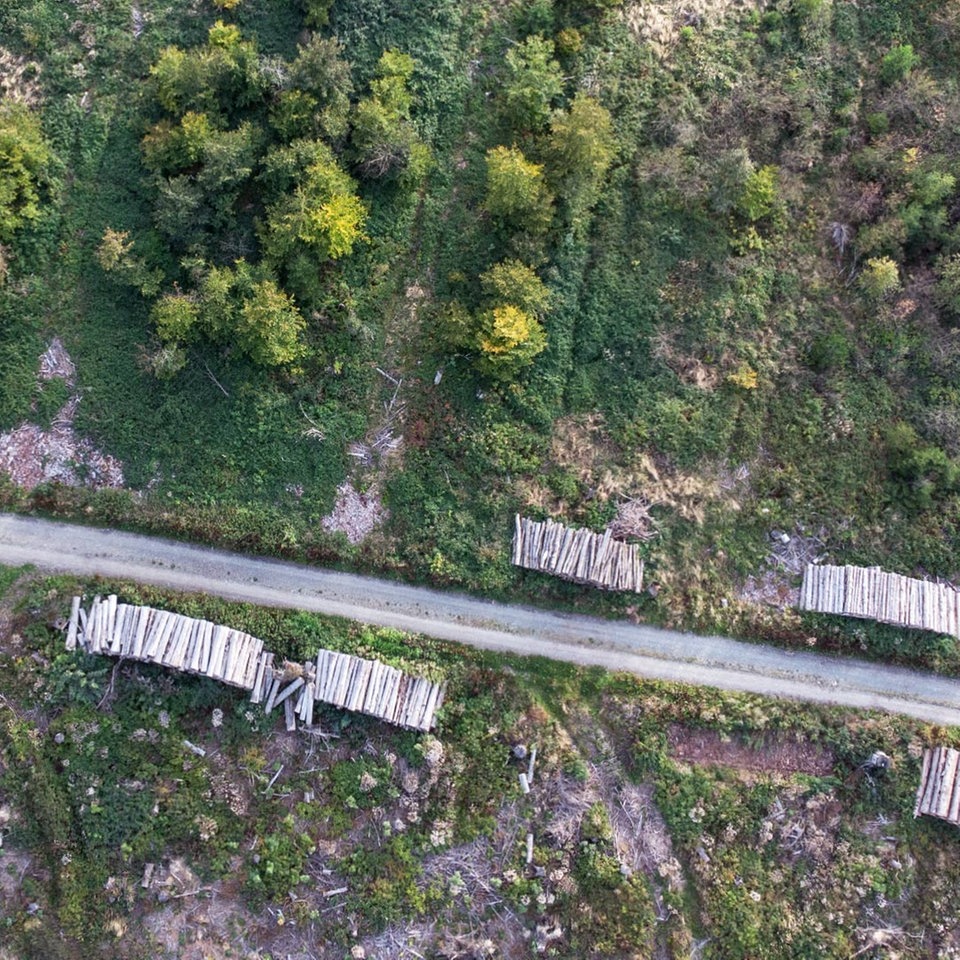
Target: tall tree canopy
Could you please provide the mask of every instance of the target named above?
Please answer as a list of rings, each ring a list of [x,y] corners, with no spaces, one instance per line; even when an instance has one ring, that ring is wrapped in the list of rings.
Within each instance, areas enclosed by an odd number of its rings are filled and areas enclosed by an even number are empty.
[[[543,166],[527,160],[520,148],[501,146],[490,149],[486,155],[486,181],[487,189],[484,206],[493,217],[513,227],[535,233],[546,229],[552,216],[552,198],[546,186]]]
[[[38,118],[25,106],[14,103],[0,103],[0,241],[9,241],[17,229],[25,223],[38,219],[40,211],[40,189],[52,157],[51,151],[42,134]]]

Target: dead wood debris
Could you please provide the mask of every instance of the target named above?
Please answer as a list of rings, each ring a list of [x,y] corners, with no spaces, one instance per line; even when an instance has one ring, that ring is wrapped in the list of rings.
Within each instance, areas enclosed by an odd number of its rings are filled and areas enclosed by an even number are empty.
[[[623,500],[618,504],[616,516],[607,526],[614,538],[624,540],[631,538],[647,541],[659,536],[659,530],[655,520],[650,513],[650,508],[654,505],[643,496]]]

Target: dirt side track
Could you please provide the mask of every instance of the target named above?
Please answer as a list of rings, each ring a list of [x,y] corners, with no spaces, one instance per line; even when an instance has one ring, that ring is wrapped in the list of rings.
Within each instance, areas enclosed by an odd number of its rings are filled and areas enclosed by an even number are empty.
[[[10,565],[32,564],[46,570],[133,580],[185,591],[197,591],[260,604],[307,610],[405,630],[477,647],[632,672],[646,677],[832,704],[897,712],[938,724],[960,727],[960,681],[879,664],[789,651],[712,636],[704,636],[480,600],[460,594],[226,552],[146,536],[2,514],[0,518],[0,563]]]

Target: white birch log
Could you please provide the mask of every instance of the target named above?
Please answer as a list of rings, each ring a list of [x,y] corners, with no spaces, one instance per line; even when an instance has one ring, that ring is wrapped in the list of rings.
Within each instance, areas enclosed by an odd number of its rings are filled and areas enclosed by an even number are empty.
[[[80,596],[74,596],[72,600],[70,618],[68,624],[66,639],[66,650],[71,651],[76,649],[79,624],[79,615],[81,600]]]

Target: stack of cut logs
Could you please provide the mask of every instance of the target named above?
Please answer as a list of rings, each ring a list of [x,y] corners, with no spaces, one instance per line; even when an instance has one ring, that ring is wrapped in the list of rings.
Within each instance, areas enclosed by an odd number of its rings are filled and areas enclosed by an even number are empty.
[[[917,794],[914,812],[915,817],[921,814],[933,816],[960,825],[960,779],[957,774],[960,770],[960,751],[943,746],[925,750],[923,757],[921,781]]]
[[[104,654],[158,664],[185,672],[201,675],[248,690],[252,690],[264,642],[245,633],[206,621],[148,607],[118,603],[114,594],[104,600],[95,596],[88,614],[80,607],[80,598],[74,597],[65,646],[72,651],[78,643],[87,653]]]
[[[311,727],[315,700],[369,715],[396,725],[419,730],[429,730],[443,701],[444,685],[410,675],[380,662],[325,650],[319,651],[315,663],[296,664],[285,661],[275,667],[273,653],[263,650],[263,641],[232,628],[149,607],[118,604],[116,595],[103,599],[95,597],[88,612],[82,608],[80,598],[74,596],[65,644],[69,651],[79,646],[88,653],[103,654],[156,664],[208,677],[251,691],[252,703],[265,702],[266,713],[283,704],[288,730],[296,729],[296,719]]]
[[[641,592],[644,566],[636,545],[614,540],[609,530],[601,535],[587,529],[570,528],[550,520],[537,522],[516,515],[512,559],[514,565],[554,575],[573,582],[611,590]]]
[[[808,565],[805,570],[799,605],[800,609],[875,620],[900,626],[917,628],[960,637],[960,593],[951,586],[907,577],[873,568]]]
[[[287,662],[282,670],[274,670],[269,664],[259,677],[251,698],[256,703],[266,700],[265,708],[268,713],[278,704],[291,702],[288,698],[297,693],[294,711],[308,725],[312,722],[313,704],[318,700],[340,708],[366,714],[396,725],[425,731],[432,727],[436,711],[442,703],[444,687],[424,678],[413,677],[383,663],[341,653],[320,650],[315,661],[300,665]]]

